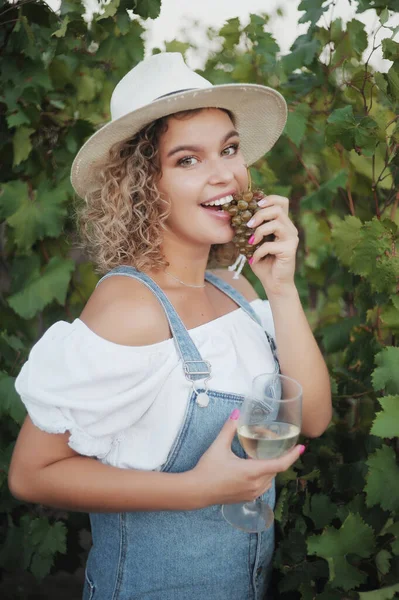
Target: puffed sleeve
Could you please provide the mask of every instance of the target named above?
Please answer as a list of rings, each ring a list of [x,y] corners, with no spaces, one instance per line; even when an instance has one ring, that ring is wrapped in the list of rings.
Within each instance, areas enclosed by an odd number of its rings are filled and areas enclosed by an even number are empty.
[[[275,340],[275,330],[273,317],[269,301],[265,300],[258,299],[253,302],[252,305],[253,308],[257,314],[265,331]]]
[[[16,380],[16,389],[26,407],[31,419],[36,426],[49,433],[59,433],[70,432],[69,446],[80,454],[102,458],[108,454],[121,431],[137,422],[150,407],[161,390],[165,380],[176,365],[177,357],[169,340],[150,346],[138,347],[122,346],[103,339],[90,330],[81,320],[77,319],[71,324],[63,321],[55,323],[33,347],[26,362]]]

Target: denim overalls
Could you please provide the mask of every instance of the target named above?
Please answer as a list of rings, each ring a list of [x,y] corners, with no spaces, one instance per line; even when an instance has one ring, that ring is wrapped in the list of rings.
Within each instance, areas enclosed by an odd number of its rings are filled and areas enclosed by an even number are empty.
[[[236,529],[223,519],[220,504],[199,510],[109,513],[90,513],[93,543],[87,563],[83,600],[263,600],[271,565],[274,543],[273,527],[261,534],[249,534]],[[182,368],[187,379],[191,381],[193,387],[183,422],[165,463],[159,470],[166,472],[184,472],[192,469],[217,436],[234,408],[239,407],[243,400],[243,396],[228,392],[209,390],[204,394],[204,383],[211,375],[211,366],[203,359],[169,300],[150,277],[132,268],[123,266],[112,270],[104,278],[114,275],[126,275],[140,280],[155,294],[165,310],[182,363]],[[228,295],[253,319],[260,321],[249,303],[237,291],[211,273],[206,273],[206,280]],[[263,497],[273,509],[275,499],[274,484]],[[242,459],[246,456],[236,437],[231,450]],[[271,344],[277,371],[278,363],[273,340],[266,334]]]

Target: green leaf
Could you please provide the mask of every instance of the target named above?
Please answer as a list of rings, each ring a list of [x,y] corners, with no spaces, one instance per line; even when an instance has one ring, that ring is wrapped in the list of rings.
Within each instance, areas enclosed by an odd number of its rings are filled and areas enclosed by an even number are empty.
[[[304,210],[319,211],[329,209],[331,201],[336,194],[339,188],[345,188],[348,177],[348,172],[345,170],[341,170],[331,179],[321,185],[318,190],[303,198],[301,202],[301,206]]]
[[[361,317],[348,317],[333,323],[331,323],[325,326],[318,331],[322,338],[323,347],[328,354],[344,350],[350,342],[350,335],[353,328],[361,324]]]
[[[393,295],[390,299],[391,303],[385,306],[381,307],[380,318],[383,324],[387,327],[399,333],[399,296]]]
[[[67,27],[70,21],[69,17],[67,15],[62,21],[62,22],[59,28],[50,35],[57,37],[58,38],[65,37],[67,31]]]
[[[362,54],[367,47],[368,41],[367,34],[364,23],[356,19],[353,19],[347,23],[345,32],[335,44],[335,50],[333,58],[333,66],[341,63],[344,59],[348,61],[353,57],[361,60]]]
[[[383,57],[388,60],[395,61],[399,60],[399,44],[393,40],[388,38],[384,38],[382,42]]]
[[[347,590],[358,587],[361,583],[365,582],[367,578],[366,574],[360,571],[348,562],[348,555],[353,554],[365,558],[369,557],[373,553],[375,546],[374,534],[372,528],[364,522],[358,514],[349,514],[349,515],[339,530],[329,527],[320,535],[316,536],[310,536],[307,541],[308,550],[309,554],[314,554],[327,560],[329,567],[330,574],[329,579],[331,585],[336,588],[340,588]]]
[[[93,101],[96,95],[97,91],[98,81],[92,76],[88,74],[88,70],[81,69],[79,76],[76,81],[75,85],[77,92],[77,99],[82,102],[89,102]]]
[[[219,35],[225,38],[225,42],[224,45],[226,49],[231,50],[238,44],[241,36],[241,26],[240,21],[238,17],[228,20],[224,26],[220,29]]]
[[[34,553],[31,560],[30,569],[35,578],[39,581],[43,579],[49,574],[54,563],[54,557],[49,555],[45,555],[43,556],[37,553]]]
[[[299,104],[289,111],[284,133],[288,136],[295,145],[299,147],[300,143],[305,135],[309,114],[311,109],[307,104]]]
[[[274,510],[275,520],[283,524],[286,517],[286,513],[288,509],[287,504],[287,500],[288,490],[287,488],[283,488],[280,493]]]
[[[325,219],[313,211],[307,211],[302,213],[300,221],[302,227],[305,232],[305,253],[306,251],[305,265],[313,269],[318,269],[331,254],[331,234],[329,226]]]
[[[95,18],[97,22],[103,19],[105,19],[109,17],[112,17],[117,13],[120,2],[120,0],[112,0],[106,4],[102,3],[101,2],[100,8],[101,10],[105,9],[104,10],[100,15]]]
[[[348,105],[346,107],[334,110],[328,118],[325,132],[326,134],[326,140],[327,144],[332,145],[338,141],[347,149],[352,149],[353,145],[353,129],[356,125],[356,121],[353,112],[352,106]]]
[[[8,297],[8,303],[14,311],[22,317],[26,319],[32,318],[35,314],[56,299],[60,305],[64,305],[71,276],[75,266],[73,260],[65,260],[56,256],[52,257],[42,273],[35,272],[25,287],[18,292]]]
[[[14,421],[20,425],[23,423],[26,413],[25,407],[15,389],[15,378],[9,376],[5,373],[0,371],[0,417],[7,415],[11,417]]]
[[[56,237],[61,233],[67,211],[65,203],[68,198],[64,187],[60,185],[56,188],[50,188],[46,182],[41,183],[36,192],[28,193],[28,186],[20,181],[11,181],[3,186],[0,209],[0,214],[15,231],[15,242],[21,250],[29,250],[36,241],[45,237]]]
[[[30,124],[30,120],[28,116],[21,110],[19,110],[8,116],[7,117],[7,123],[9,128],[16,127],[17,127],[24,124]]]
[[[386,75],[385,74],[376,72],[375,74],[374,72],[374,78],[375,82],[380,90],[386,95],[387,95],[388,91],[388,80]]]
[[[134,10],[135,14],[139,15],[144,19],[155,19],[159,16],[161,7],[161,0],[134,0]]]
[[[383,410],[377,413],[370,434],[385,438],[399,437],[399,395],[393,396],[386,396],[378,399],[379,402]]]
[[[359,600],[390,600],[395,597],[396,592],[399,592],[399,583],[391,586],[378,589],[367,592],[363,592],[359,593]]]
[[[376,565],[379,572],[385,575],[389,572],[390,566],[390,560],[392,559],[392,555],[386,550],[382,549],[376,556]]]
[[[35,546],[36,550],[42,555],[53,555],[57,552],[65,554],[66,552],[66,528],[63,522],[57,522],[53,524],[50,524],[47,519],[39,518],[31,521],[29,525],[30,543]]]
[[[321,529],[330,524],[333,519],[336,517],[337,507],[326,494],[315,494],[311,496],[308,508],[303,510],[303,514],[312,520],[316,529]]]
[[[328,6],[323,7],[324,0],[302,0],[298,7],[298,11],[305,11],[305,14],[299,19],[299,23],[305,23],[309,21],[311,22],[311,25],[315,25],[323,14],[326,10],[327,12]]]
[[[390,394],[399,394],[399,371],[398,367],[399,363],[399,347],[386,347],[375,356],[375,363],[377,366],[372,374],[372,378],[373,386],[376,391],[384,390]]]
[[[63,522],[58,522],[51,524],[47,518],[32,518],[29,514],[21,518],[21,523],[24,533],[24,558],[25,566],[30,568],[35,577],[40,580],[49,573],[57,553],[66,554],[66,542],[67,530]]]
[[[385,7],[381,12],[379,16],[380,23],[383,25],[388,21],[389,17],[389,11],[387,7]]]
[[[62,0],[60,7],[60,13],[61,15],[74,13],[74,17],[78,17],[84,13],[85,9],[82,0]]]
[[[118,11],[116,17],[116,22],[119,30],[122,35],[126,35],[129,31],[130,30],[130,26],[132,22],[127,12],[122,12]]]
[[[353,251],[361,239],[362,222],[356,216],[348,216],[343,220],[334,219],[334,224],[332,232],[332,239],[334,243],[334,249],[339,259],[345,266],[349,266],[351,262]]]
[[[94,290],[99,280],[99,276],[94,272],[93,262],[85,262],[78,265],[75,272],[73,290],[69,297],[69,301],[70,305],[75,305],[82,306],[87,301]]]
[[[399,100],[399,65],[395,62],[386,74],[388,81],[388,89],[387,87],[388,94],[392,99],[395,102]]]
[[[13,166],[16,166],[27,159],[32,149],[32,145],[30,137],[34,132],[35,130],[30,128],[24,127],[18,127],[13,137],[13,149],[14,155]]]
[[[373,152],[375,148],[378,125],[371,117],[356,118],[353,113],[353,107],[349,105],[343,108],[334,110],[327,120],[327,125],[325,131],[327,145],[333,145],[338,142],[347,150],[355,149],[359,151]]]
[[[179,40],[171,40],[173,41],[165,42],[165,51],[168,52],[176,52],[181,53],[184,57],[186,52],[190,47],[190,44],[178,41]]]
[[[350,268],[351,272],[366,278],[374,291],[392,294],[396,289],[397,283],[399,276],[399,257],[395,249],[398,236],[395,230],[396,226],[391,221],[387,220],[381,221],[375,217],[370,221],[364,223],[361,233],[361,239],[354,248],[352,257],[350,261]]]
[[[374,454],[370,456],[366,463],[370,469],[366,479],[365,493],[367,498],[366,503],[368,507],[378,504],[385,510],[392,511],[399,511],[399,468],[396,463],[396,458],[395,453],[391,447],[383,444],[382,448],[376,450]]]
[[[260,59],[259,66],[265,68],[265,64],[271,65],[275,69],[276,61],[276,56],[280,49],[278,44],[272,34],[268,32],[263,31],[261,36],[258,36],[256,42],[254,49]],[[265,70],[266,73],[271,71]]]
[[[283,56],[281,60],[284,71],[288,74],[298,69],[301,69],[305,66],[311,65],[317,53],[321,47],[320,41],[313,37],[309,38],[306,34],[302,36],[298,37],[291,48],[290,54]]]

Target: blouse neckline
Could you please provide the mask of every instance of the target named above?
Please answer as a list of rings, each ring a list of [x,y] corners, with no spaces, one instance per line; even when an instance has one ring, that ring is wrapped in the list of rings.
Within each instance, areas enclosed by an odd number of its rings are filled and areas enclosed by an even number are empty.
[[[96,333],[85,324],[80,318],[76,318],[72,324],[77,324],[101,343],[122,349],[137,350],[144,351],[148,349],[157,349],[164,345],[173,342],[173,337],[167,339],[157,343],[141,346],[135,346],[120,344],[117,343],[102,337]],[[186,330],[191,334],[201,332],[211,326],[218,325],[222,322],[227,321],[234,316],[241,314],[246,314],[244,310],[240,307],[237,308],[214,319],[193,328]],[[252,305],[255,303],[264,302],[260,297],[248,303]]]

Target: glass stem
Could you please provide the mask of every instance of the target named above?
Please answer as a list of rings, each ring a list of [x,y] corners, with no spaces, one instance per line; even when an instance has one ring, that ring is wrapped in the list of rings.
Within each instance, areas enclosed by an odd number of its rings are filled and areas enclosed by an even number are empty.
[[[257,511],[258,508],[262,505],[262,501],[261,496],[260,496],[255,499],[256,500],[249,501],[243,504],[244,507],[249,511]]]

